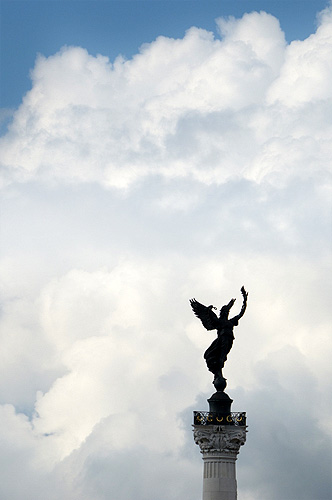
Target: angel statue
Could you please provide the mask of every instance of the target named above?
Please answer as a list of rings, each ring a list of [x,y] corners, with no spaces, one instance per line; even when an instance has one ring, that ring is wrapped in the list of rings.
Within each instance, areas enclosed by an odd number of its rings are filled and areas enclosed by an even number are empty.
[[[228,318],[229,312],[236,299],[231,299],[229,303],[220,309],[219,319],[212,309],[218,309],[212,305],[208,306],[204,306],[195,299],[191,299],[190,303],[195,315],[200,319],[204,327],[208,330],[217,330],[217,339],[214,340],[209,348],[205,351],[204,356],[208,368],[214,375],[214,379],[213,383],[217,391],[223,391],[226,386],[226,379],[223,377],[222,370],[227,359],[227,356],[232,347],[234,338],[233,331],[233,327],[238,325],[239,320],[244,314],[246,309],[248,293],[242,285],[241,291],[243,298],[243,302],[241,310],[239,314],[230,319]]]

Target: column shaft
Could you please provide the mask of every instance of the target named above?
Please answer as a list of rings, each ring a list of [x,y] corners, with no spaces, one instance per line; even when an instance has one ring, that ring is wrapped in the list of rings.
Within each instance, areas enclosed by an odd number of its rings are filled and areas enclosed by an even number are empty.
[[[203,480],[203,500],[237,500],[237,488],[235,463],[236,457],[214,456],[203,456],[204,465]]]

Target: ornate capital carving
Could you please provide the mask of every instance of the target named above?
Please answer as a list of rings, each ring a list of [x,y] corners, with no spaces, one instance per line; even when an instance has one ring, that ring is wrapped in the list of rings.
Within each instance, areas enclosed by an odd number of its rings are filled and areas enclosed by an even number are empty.
[[[235,455],[239,453],[240,446],[244,445],[246,440],[246,428],[244,427],[210,425],[208,426],[199,426],[193,425],[194,441],[200,447],[201,454],[211,454],[215,455],[222,454],[228,454]]]

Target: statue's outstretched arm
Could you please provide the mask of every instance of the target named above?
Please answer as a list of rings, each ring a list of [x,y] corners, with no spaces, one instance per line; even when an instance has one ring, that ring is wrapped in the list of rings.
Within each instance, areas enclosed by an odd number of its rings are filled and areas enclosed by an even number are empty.
[[[243,285],[241,288],[241,292],[243,297],[243,302],[241,310],[239,314],[233,318],[232,319],[233,323],[238,322],[239,319],[244,315],[247,305],[247,301],[248,293],[245,289]]]

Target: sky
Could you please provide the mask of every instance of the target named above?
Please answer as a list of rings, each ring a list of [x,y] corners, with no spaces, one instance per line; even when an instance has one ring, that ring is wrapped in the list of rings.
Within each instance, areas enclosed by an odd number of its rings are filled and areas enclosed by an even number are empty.
[[[208,409],[207,400],[215,390],[202,355],[216,335],[205,330],[190,308],[189,298],[220,308],[235,297],[234,315],[241,309],[241,285],[249,291],[247,311],[234,331],[235,339],[224,370],[233,411],[247,411],[248,435],[237,462],[238,498],[244,500],[331,500],[332,432],[331,409],[331,312],[332,7],[330,2],[320,1],[103,1],[1,1],[1,94],[0,345],[0,500],[156,500],[201,499],[202,460],[192,435],[192,411]]]

